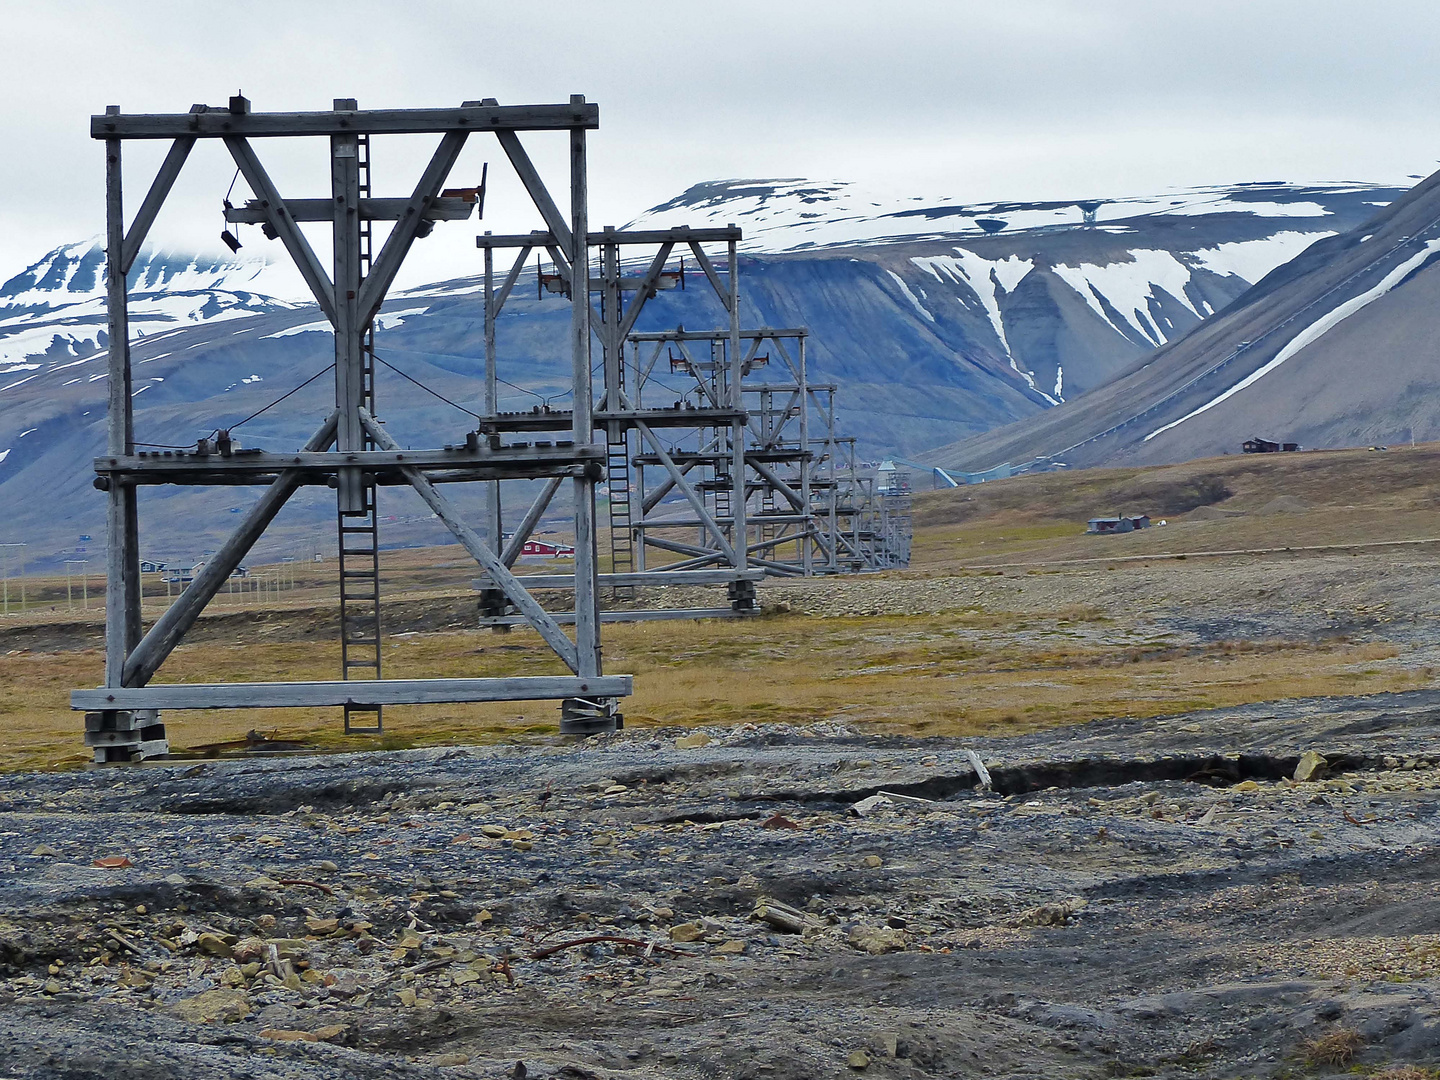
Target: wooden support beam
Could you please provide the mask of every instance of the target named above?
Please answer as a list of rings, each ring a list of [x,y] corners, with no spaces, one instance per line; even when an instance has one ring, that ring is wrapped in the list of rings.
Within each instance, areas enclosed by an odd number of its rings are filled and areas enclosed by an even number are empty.
[[[147,139],[261,137],[409,134],[494,131],[498,133],[598,128],[598,105],[584,104],[501,106],[491,101],[483,103],[467,103],[456,109],[338,110],[319,112],[234,113],[217,107],[187,114],[108,114],[91,117],[91,138]]]
[[[636,230],[592,231],[587,234],[588,243],[593,247],[612,242],[624,245],[655,245],[663,243],[710,243],[741,239],[742,233],[738,227],[729,226],[720,228],[694,229],[683,227],[661,230]],[[544,246],[558,242],[552,234],[541,231],[527,234],[489,234],[475,238],[477,248],[512,248],[522,246]]]
[[[129,687],[145,685],[194,623],[208,603],[225,584],[256,541],[300,485],[301,474],[296,470],[281,473],[226,541],[202,568],[191,583],[161,616],[125,659],[123,685]],[[333,413],[306,444],[306,451],[323,449],[334,440],[338,413]]]
[[[636,427],[655,453],[660,463],[666,470],[674,484],[685,496],[721,551],[732,565],[738,562],[736,552],[718,525],[705,507],[704,502],[690,485],[683,474],[648,425],[637,423]]]
[[[384,221],[397,221],[406,216],[411,201],[407,198],[362,198],[359,203],[359,215],[363,220]],[[429,221],[445,221],[466,220],[475,212],[475,202],[462,198],[436,196],[422,212],[423,219]],[[333,199],[289,199],[287,208],[293,220],[300,222],[328,222],[333,220],[335,211]],[[270,218],[258,200],[251,200],[244,205],[225,211],[225,220],[232,223],[255,224],[267,222]]]
[[[171,190],[195,142],[194,138],[178,138],[172,145],[124,239],[122,263],[122,272],[128,274],[148,233]]]
[[[110,687],[71,691],[71,709],[82,710],[278,708],[455,703],[519,700],[543,700],[576,697],[619,697],[632,693],[633,676],[617,675],[604,677],[542,676],[499,678],[458,678],[209,684],[167,684],[138,687]]]
[[[668,242],[661,245],[623,315],[615,335],[615,341],[618,348],[633,328],[647,301],[652,295],[673,249],[673,244]]]
[[[334,301],[334,286],[305,237],[289,213],[283,200],[249,144],[244,138],[229,136],[224,141],[247,183],[269,215],[269,223],[285,245],[326,319],[334,324],[337,318]]]
[[[561,484],[562,477],[550,478],[540,493],[532,503],[501,554],[501,562],[507,567],[513,567],[522,551],[524,546]]]
[[[246,452],[228,457],[181,452],[162,457],[158,454],[101,457],[93,460],[97,474],[137,479],[157,479],[197,472],[216,474],[274,473],[291,468],[309,473],[334,474],[338,469],[353,466],[371,470],[391,469],[406,466],[422,469],[475,469],[518,470],[530,467],[565,466],[604,461],[604,448],[559,446],[555,447],[505,447],[500,450],[458,448],[437,450],[299,451],[288,453]]]
[[[497,138],[521,181],[559,246],[568,252],[572,246],[572,234],[570,228],[520,141],[514,130],[496,129]]]
[[[425,218],[426,211],[437,197],[465,144],[468,132],[452,131],[445,134],[418,181],[402,215],[393,227],[362,285],[359,300],[359,326],[367,327],[380,308],[389,289]]]
[[[573,672],[580,673],[576,648],[550,616],[529,594],[499,558],[458,515],[451,504],[435,488],[419,469],[406,466],[402,471],[422,499],[475,559],[485,568],[497,585]],[[399,446],[384,428],[363,407],[359,411],[362,423],[376,445],[389,450],[398,450]]]

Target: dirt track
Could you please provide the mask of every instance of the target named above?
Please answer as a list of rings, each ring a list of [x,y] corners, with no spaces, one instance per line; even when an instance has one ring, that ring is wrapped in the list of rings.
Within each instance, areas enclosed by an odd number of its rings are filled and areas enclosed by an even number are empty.
[[[12,1074],[29,1077],[514,1076],[520,1060],[531,1077],[1130,1076],[1310,1075],[1302,1047],[1330,1031],[1355,1032],[1363,1063],[1440,1061],[1440,854],[1435,844],[1439,692],[1361,700],[1297,702],[1152,722],[1114,721],[1003,742],[975,742],[1001,793],[981,794],[961,745],[849,735],[842,727],[717,731],[709,746],[677,749],[673,736],[639,731],[580,745],[218,763],[0,779],[0,1035]],[[1297,785],[1281,780],[1312,747],[1332,761],[1331,779]],[[783,933],[752,914],[769,899],[806,913],[803,933]],[[897,803],[856,817],[854,803],[881,790],[937,801]],[[134,863],[114,870],[91,865],[108,856]]]

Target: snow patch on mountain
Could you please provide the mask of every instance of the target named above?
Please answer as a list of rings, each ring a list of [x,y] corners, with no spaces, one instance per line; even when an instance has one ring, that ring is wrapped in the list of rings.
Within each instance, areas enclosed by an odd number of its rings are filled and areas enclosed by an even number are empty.
[[[1258,218],[1321,218],[1333,215],[1321,198],[1371,190],[1368,184],[1338,183],[1304,186],[1282,182],[1182,189],[1151,196],[1027,202],[964,202],[953,196],[903,195],[848,181],[818,181],[791,179],[721,180],[694,185],[676,198],[645,211],[625,227],[639,229],[687,225],[699,228],[737,224],[745,231],[741,247],[755,252],[780,252],[891,240],[912,240],[1089,225],[1104,228],[1109,223],[1150,216],[1243,215]]]
[[[1170,251],[1135,249],[1128,252],[1131,259],[1102,265],[1082,263],[1074,267],[1056,263],[1050,269],[1080,294],[1094,311],[1113,325],[1099,298],[1103,297],[1132,328],[1157,345],[1167,340],[1167,336],[1150,317],[1150,301],[1157,299],[1155,289],[1161,289],[1199,317],[1204,317],[1185,293],[1192,271]]]
[[[966,284],[979,299],[1007,356],[1011,354],[997,295],[997,289],[1008,295],[1034,268],[1033,261],[1013,255],[1001,260],[989,260],[971,251],[957,247],[955,256],[913,257],[910,261],[919,268],[932,275],[942,284],[947,281]]]
[[[1196,265],[1217,274],[1238,276],[1253,285],[1277,267],[1293,259],[1318,240],[1335,235],[1334,231],[1302,232],[1286,230],[1262,239],[1224,243],[1192,252],[1190,256]]]
[[[1427,241],[1423,249],[1393,270],[1371,289],[1337,306],[1303,329],[1268,362],[1209,401],[1176,420],[1151,431],[1144,438],[1145,443],[1196,416],[1203,414],[1261,379],[1354,314],[1387,294],[1440,251],[1440,239]]]

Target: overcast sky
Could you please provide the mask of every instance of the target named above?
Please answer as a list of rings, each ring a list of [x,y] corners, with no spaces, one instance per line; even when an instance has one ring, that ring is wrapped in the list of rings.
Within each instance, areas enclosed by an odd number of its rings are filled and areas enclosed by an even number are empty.
[[[103,230],[103,160],[87,119],[110,103],[132,111],[183,112],[195,101],[219,105],[240,87],[259,110],[327,109],[335,96],[355,96],[363,107],[427,107],[492,96],[504,103],[560,102],[579,92],[601,106],[601,128],[590,136],[592,224],[616,224],[702,180],[743,177],[851,178],[905,194],[948,194],[964,199],[1113,196],[1243,180],[1403,180],[1433,170],[1440,151],[1439,5],[1432,0],[1154,0],[725,0],[719,3],[433,0],[209,4],[191,0],[132,0],[126,3],[0,0],[6,56],[0,68],[0,279],[54,247]],[[153,235],[167,245],[214,249],[232,166],[220,145],[201,145]],[[477,267],[473,223],[443,225],[419,246],[409,281]],[[287,195],[324,195],[324,157],[267,143],[259,149]],[[422,139],[376,142],[378,194],[405,194],[431,146]],[[498,167],[484,227],[506,232],[539,224]],[[163,148],[129,145],[129,208],[137,206]],[[472,183],[484,161],[504,164],[494,139],[476,137],[451,180]],[[561,187],[562,137],[534,135],[531,152]],[[252,228],[246,244],[265,245]]]

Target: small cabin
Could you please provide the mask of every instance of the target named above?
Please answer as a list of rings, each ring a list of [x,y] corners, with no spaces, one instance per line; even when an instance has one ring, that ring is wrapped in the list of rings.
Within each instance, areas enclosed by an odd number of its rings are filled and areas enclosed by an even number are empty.
[[[1292,442],[1277,442],[1257,437],[1242,442],[1242,453],[1260,453],[1293,452],[1301,450],[1299,444]]]
[[[1136,516],[1126,516],[1100,517],[1089,519],[1087,533],[1099,535],[1105,535],[1127,533],[1140,529],[1148,528],[1151,524],[1150,518],[1144,514]]]
[[[574,558],[575,548],[569,545],[548,543],[543,541],[531,539],[525,542],[520,553],[521,558],[532,559]]]

